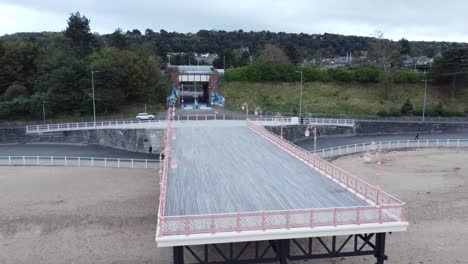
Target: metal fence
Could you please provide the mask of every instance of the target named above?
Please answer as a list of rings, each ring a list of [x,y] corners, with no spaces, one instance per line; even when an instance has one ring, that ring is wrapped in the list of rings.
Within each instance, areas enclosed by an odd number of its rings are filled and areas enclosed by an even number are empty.
[[[34,125],[26,126],[26,133],[41,133],[65,131],[87,130],[106,129],[163,129],[167,127],[167,120],[148,120],[144,121],[132,120],[127,121],[110,121],[94,122],[72,123]],[[177,121],[196,121],[219,120],[246,120],[246,115],[233,116],[222,114],[196,114],[194,115],[175,115],[171,117],[172,122]],[[348,119],[332,119],[310,118],[306,118],[300,121],[304,124],[312,123],[319,125],[348,126],[354,126],[354,120]],[[272,126],[279,125],[295,125],[299,124],[299,119],[287,118],[261,117],[259,116],[254,116],[250,118],[264,125],[268,125]]]
[[[132,168],[136,169],[151,168],[159,168],[159,160],[143,159],[132,159],[110,158],[84,157],[49,156],[0,156],[0,166],[76,166],[118,168]]]
[[[295,156],[337,183],[370,202],[371,206],[357,207],[327,208],[315,208],[300,210],[272,211],[236,213],[187,216],[164,216],[164,209],[160,207],[157,236],[184,235],[188,236],[194,234],[206,233],[213,234],[223,232],[240,232],[250,230],[264,231],[271,229],[286,229],[303,227],[334,226],[354,224],[400,222],[405,222],[405,204],[396,198],[338,168],[321,158],[290,143],[251,121],[247,121],[248,127]],[[167,173],[160,172],[163,181],[162,186],[166,185],[164,177]],[[168,134],[166,138],[170,139],[170,128]]]
[[[382,149],[388,149],[411,148],[438,148],[442,147],[459,148],[464,148],[468,147],[468,139],[429,139],[425,140],[406,140],[386,141],[382,141],[374,142]],[[317,150],[317,154],[321,157],[330,157],[349,154],[362,152],[367,151],[368,146],[373,143],[369,143],[355,144],[345,145],[336,147]]]

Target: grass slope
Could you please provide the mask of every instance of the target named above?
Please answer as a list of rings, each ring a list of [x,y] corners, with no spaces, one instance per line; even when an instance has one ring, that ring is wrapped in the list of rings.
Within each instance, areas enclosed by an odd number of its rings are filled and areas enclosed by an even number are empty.
[[[376,115],[380,110],[391,111],[399,111],[404,102],[409,98],[416,110],[422,109],[422,101],[424,90],[423,84],[406,84],[394,85],[389,94],[385,100],[383,89],[376,84],[335,83],[310,82],[304,83],[303,94],[303,112],[335,114],[364,115]],[[249,82],[229,82],[223,81],[220,86],[226,98],[228,108],[232,110],[240,110],[242,103],[247,102],[252,110],[256,104],[261,107],[264,112],[299,112],[299,95],[300,87],[299,83]],[[455,99],[449,98],[448,87],[442,87],[428,84],[427,108],[434,108],[439,102],[449,109],[463,111],[468,111],[468,92],[464,89],[459,88]]]

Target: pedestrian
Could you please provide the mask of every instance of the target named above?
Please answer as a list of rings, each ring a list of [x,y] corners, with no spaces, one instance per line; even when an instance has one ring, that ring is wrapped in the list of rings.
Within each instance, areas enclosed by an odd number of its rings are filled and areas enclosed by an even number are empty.
[[[149,153],[152,153],[152,146],[149,146]]]
[[[415,140],[419,140],[419,131],[417,131],[415,137],[414,141]]]

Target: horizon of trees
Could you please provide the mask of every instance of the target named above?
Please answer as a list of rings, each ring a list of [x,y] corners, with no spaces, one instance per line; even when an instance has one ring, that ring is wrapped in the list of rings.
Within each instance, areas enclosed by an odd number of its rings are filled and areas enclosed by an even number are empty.
[[[292,80],[298,77],[293,71],[305,60],[325,57],[342,56],[350,52],[355,56],[368,55],[374,62],[358,69],[341,69],[322,72],[314,67],[305,69],[309,75],[306,80],[373,82],[385,87],[385,97],[391,92],[392,84],[396,82],[414,81],[421,76],[400,71],[402,57],[406,55],[425,55],[431,57],[437,54],[430,76],[433,81],[450,84],[450,97],[456,97],[456,86],[463,82],[468,73],[468,43],[414,42],[403,39],[396,42],[383,38],[383,34],[373,37],[346,36],[334,34],[302,34],[262,31],[258,32],[201,30],[193,35],[166,31],[155,32],[148,28],[143,34],[137,29],[125,32],[118,27],[112,34],[101,35],[92,33],[90,20],[78,12],[70,15],[65,29],[61,32],[19,33],[0,37],[0,119],[19,115],[41,116],[42,104],[47,104],[47,114],[80,115],[92,113],[91,70],[95,69],[96,105],[99,113],[110,113],[117,110],[124,104],[138,103],[164,105],[170,84],[160,76],[168,59],[166,54],[176,52],[184,53],[171,57],[171,64],[196,64],[194,53],[218,53],[218,58],[212,63],[216,67],[229,69],[227,79],[249,81]]]

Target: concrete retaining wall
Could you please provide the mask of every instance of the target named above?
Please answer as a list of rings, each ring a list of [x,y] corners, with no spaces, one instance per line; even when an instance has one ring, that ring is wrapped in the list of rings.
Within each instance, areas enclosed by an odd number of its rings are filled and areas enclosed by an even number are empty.
[[[327,126],[321,126],[318,128],[318,132],[321,137],[326,136],[330,137],[335,136],[353,136],[355,133],[353,127],[349,127]],[[300,140],[306,139],[305,134],[305,130],[307,126],[301,125],[297,125],[293,126],[287,126],[283,127],[283,138],[287,140],[292,142]],[[277,126],[273,127],[266,127],[266,128],[279,136],[281,132],[281,128]],[[313,138],[313,134],[310,130],[310,138]]]
[[[396,122],[357,121],[355,121],[355,127],[323,126],[319,126],[319,132],[321,137],[327,137],[338,136],[342,137],[347,136],[368,135],[391,134],[410,134],[418,132],[435,134],[438,133],[457,133],[468,132],[468,124],[458,123],[426,123]],[[283,137],[287,140],[292,141],[292,142],[305,139],[304,133],[307,126],[300,125],[302,126],[287,126],[283,127]],[[266,127],[268,129],[276,134],[280,135],[281,127]]]
[[[69,131],[37,134],[26,134],[24,128],[14,128],[10,129],[0,129],[0,144],[3,143],[73,143],[99,145],[138,152],[148,152],[150,145],[153,149],[153,152],[158,153],[162,150],[163,140],[163,130],[147,130],[143,129],[127,130],[110,129],[96,130]]]

